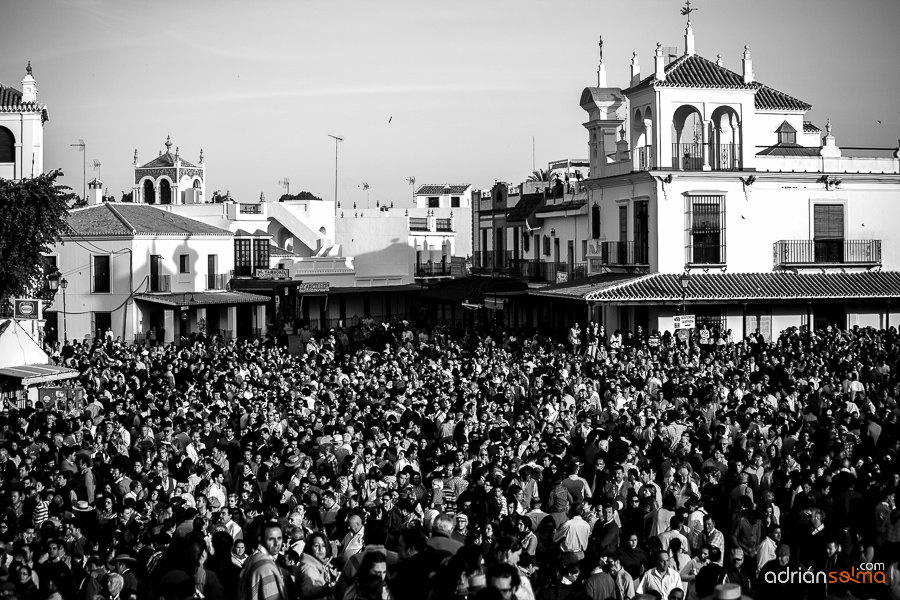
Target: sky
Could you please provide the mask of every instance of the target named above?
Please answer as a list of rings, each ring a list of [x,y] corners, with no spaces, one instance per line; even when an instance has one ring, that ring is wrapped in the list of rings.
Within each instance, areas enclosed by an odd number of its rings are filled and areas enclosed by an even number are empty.
[[[135,148],[142,164],[159,155],[168,134],[184,159],[196,163],[203,148],[207,166],[207,193],[229,190],[239,202],[281,196],[280,179],[289,178],[292,194],[304,190],[329,199],[335,194],[335,142],[328,134],[345,137],[338,149],[338,198],[344,206],[394,202],[397,207],[411,204],[410,176],[422,183],[470,183],[481,189],[499,181],[521,183],[533,169],[556,159],[587,157],[586,113],[578,106],[583,87],[596,85],[599,38],[602,34],[609,86],[627,87],[631,54],[637,51],[644,75],[651,73],[656,42],[683,50],[685,21],[679,0],[457,0],[449,3],[430,0],[261,0],[255,1],[3,0],[0,9],[0,82],[20,90],[28,59],[32,64],[41,102],[48,106],[50,118],[44,133],[45,169],[62,168],[65,183],[81,193],[84,161],[100,160],[100,177],[115,196],[131,190]],[[726,67],[740,73],[743,45],[750,45],[757,80],[814,105],[809,117],[822,128],[830,116],[839,146],[896,147],[900,136],[900,79],[896,60],[900,52],[900,0],[696,0],[692,19],[697,53],[712,60],[721,52]],[[86,154],[70,146],[81,138],[87,145]],[[99,174],[88,165],[87,179]]]

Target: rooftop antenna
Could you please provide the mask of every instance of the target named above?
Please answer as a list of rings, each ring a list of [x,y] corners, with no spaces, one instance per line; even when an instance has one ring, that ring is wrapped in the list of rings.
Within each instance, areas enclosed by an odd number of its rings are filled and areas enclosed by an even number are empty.
[[[99,159],[93,159],[92,163],[93,169],[93,170],[97,172],[97,178],[100,179],[100,171],[101,163]]]
[[[335,182],[334,203],[335,217],[338,204],[338,143],[344,141],[344,137],[327,134],[327,135],[335,140]]]
[[[285,177],[277,182],[277,183],[286,189],[286,196],[290,196],[289,190],[290,188],[290,179],[287,177]]]
[[[412,197],[414,207],[416,205],[415,200],[415,188],[416,178],[415,176],[411,176],[407,178],[408,185],[413,186]]]
[[[367,195],[367,208],[369,208],[369,193],[368,191],[370,186],[367,182],[363,182],[362,185],[363,190],[366,191]]]

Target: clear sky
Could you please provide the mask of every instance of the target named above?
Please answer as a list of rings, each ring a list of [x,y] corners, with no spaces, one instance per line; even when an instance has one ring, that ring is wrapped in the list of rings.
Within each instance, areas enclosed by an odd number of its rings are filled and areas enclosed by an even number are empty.
[[[678,0],[457,0],[449,3],[430,0],[260,0],[253,2],[198,0],[2,0],[0,7],[0,81],[19,89],[26,62],[31,59],[41,102],[49,106],[50,121],[45,125],[45,167],[63,167],[66,183],[81,193],[82,159],[102,161],[101,177],[114,195],[130,190],[134,149],[143,163],[156,157],[169,133],[185,159],[195,162],[202,147],[208,167],[207,191],[228,190],[241,202],[280,195],[279,179],[290,177],[292,194],[304,189],[330,199],[334,192],[334,143],[328,133],[346,137],[340,148],[339,196],[344,206],[367,203],[361,184],[367,181],[371,200],[407,205],[412,192],[405,179],[414,175],[419,183],[467,182],[483,188],[497,180],[519,183],[532,171],[532,135],[537,167],[564,157],[587,157],[586,115],[578,105],[582,88],[596,84],[597,40],[602,35],[610,85],[627,87],[631,52],[638,51],[644,75],[650,74],[655,43],[683,48],[684,21]],[[743,45],[750,44],[757,80],[813,104],[811,119],[821,127],[830,116],[839,146],[896,147],[900,132],[900,76],[900,0],[696,0],[693,21],[697,52],[713,61],[720,52],[727,67],[739,72]],[[68,146],[81,138],[87,143],[87,156]]]

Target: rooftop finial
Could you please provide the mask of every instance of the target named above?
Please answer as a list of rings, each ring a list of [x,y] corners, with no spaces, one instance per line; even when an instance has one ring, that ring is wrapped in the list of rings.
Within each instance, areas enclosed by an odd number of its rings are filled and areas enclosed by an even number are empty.
[[[169,153],[172,145],[171,140],[169,135],[167,133],[167,140],[165,144],[164,145],[166,146],[167,150],[166,152]]]
[[[831,136],[832,127],[831,123],[830,118],[828,118],[826,124],[826,134],[827,136]]]
[[[31,64],[29,59],[27,64],[26,71],[27,75],[33,75],[33,72]]]
[[[603,60],[603,43],[602,36],[600,36],[599,41],[599,45],[600,61],[602,64]]]
[[[620,126],[620,130],[619,132],[621,141],[624,141],[626,133],[624,127],[625,126]]]
[[[690,27],[691,25],[691,13],[699,9],[696,8],[691,8],[691,4],[690,0],[686,0],[686,6],[681,8],[681,15],[686,16],[687,18],[687,26]]]
[[[180,156],[180,151],[179,147],[176,147],[175,157],[177,160]]]
[[[717,59],[716,64],[719,66],[723,66],[723,62],[722,55],[720,52],[717,56]]]
[[[260,203],[264,203],[265,201],[265,197],[264,192],[261,192],[259,201]]]
[[[200,151],[199,161],[201,165],[204,161],[204,153],[202,148]]]
[[[138,161],[138,151],[139,150],[135,149],[134,154],[133,164],[136,165],[137,165]]]

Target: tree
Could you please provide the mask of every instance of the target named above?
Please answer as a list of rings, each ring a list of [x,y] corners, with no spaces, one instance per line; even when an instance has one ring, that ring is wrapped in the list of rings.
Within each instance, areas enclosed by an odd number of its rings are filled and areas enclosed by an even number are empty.
[[[528,176],[527,181],[534,182],[552,182],[559,179],[558,174],[554,174],[548,169],[537,169]]]
[[[291,195],[283,194],[279,199],[280,202],[291,200],[321,200],[323,199],[311,193],[306,191],[301,191],[300,193]]]
[[[122,190],[121,202],[126,202],[130,203],[133,202],[133,192],[128,192],[127,194],[123,191]]]
[[[223,194],[220,190],[215,190],[212,195],[211,202],[216,203],[225,203],[230,196],[230,191],[225,191],[227,192]]]
[[[12,298],[30,296],[44,288],[42,254],[50,252],[52,246],[58,242],[67,229],[67,205],[74,197],[66,186],[56,185],[56,180],[63,175],[62,171],[57,170],[31,178],[17,181],[0,179],[0,298],[4,303]]]

